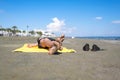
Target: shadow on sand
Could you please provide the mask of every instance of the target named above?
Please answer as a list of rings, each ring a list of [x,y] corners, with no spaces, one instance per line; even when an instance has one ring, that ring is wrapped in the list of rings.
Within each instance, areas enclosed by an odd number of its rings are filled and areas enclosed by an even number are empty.
[[[54,53],[54,55],[58,55],[63,54],[61,52],[58,52]]]

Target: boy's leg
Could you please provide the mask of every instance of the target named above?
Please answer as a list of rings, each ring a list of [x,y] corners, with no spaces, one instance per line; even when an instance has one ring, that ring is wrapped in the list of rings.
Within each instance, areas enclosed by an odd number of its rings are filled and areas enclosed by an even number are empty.
[[[60,38],[60,41],[63,42],[65,37],[65,35],[63,33]]]
[[[29,44],[27,45],[29,48],[34,47],[39,45],[36,43],[32,43],[34,44]]]

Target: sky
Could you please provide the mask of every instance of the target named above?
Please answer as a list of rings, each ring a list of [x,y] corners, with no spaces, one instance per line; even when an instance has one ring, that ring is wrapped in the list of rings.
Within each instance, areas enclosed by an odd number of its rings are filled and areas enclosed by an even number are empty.
[[[22,30],[26,30],[28,25],[28,30],[36,30],[34,29],[40,30],[38,29],[52,32],[58,35],[63,34],[64,34],[67,36],[76,36],[80,37],[89,36],[120,36],[120,0],[0,0],[0,26],[6,28],[10,28],[13,26],[17,26],[18,29]]]

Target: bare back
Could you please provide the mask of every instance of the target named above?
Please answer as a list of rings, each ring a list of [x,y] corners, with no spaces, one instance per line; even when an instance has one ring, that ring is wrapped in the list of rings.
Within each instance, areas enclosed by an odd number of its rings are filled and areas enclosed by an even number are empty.
[[[47,38],[40,40],[40,44],[43,48],[48,47],[46,48],[51,48],[54,44],[53,45],[53,41],[52,41]]]

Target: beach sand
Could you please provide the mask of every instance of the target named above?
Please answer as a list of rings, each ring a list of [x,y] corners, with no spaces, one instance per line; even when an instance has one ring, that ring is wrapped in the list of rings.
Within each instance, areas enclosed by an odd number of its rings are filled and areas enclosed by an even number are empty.
[[[57,55],[49,55],[46,53],[31,53],[15,52],[11,52],[15,49],[20,47],[25,43],[32,43],[36,42],[36,38],[28,37],[0,37],[0,80],[120,80],[120,41],[101,40],[83,39],[78,39],[76,38],[72,39],[68,38],[63,42],[63,46],[68,47],[66,48],[71,48],[76,50],[76,53],[64,53]],[[91,49],[93,44],[96,44],[103,50],[94,52],[92,51],[83,51],[82,48],[86,43],[89,43]]]

